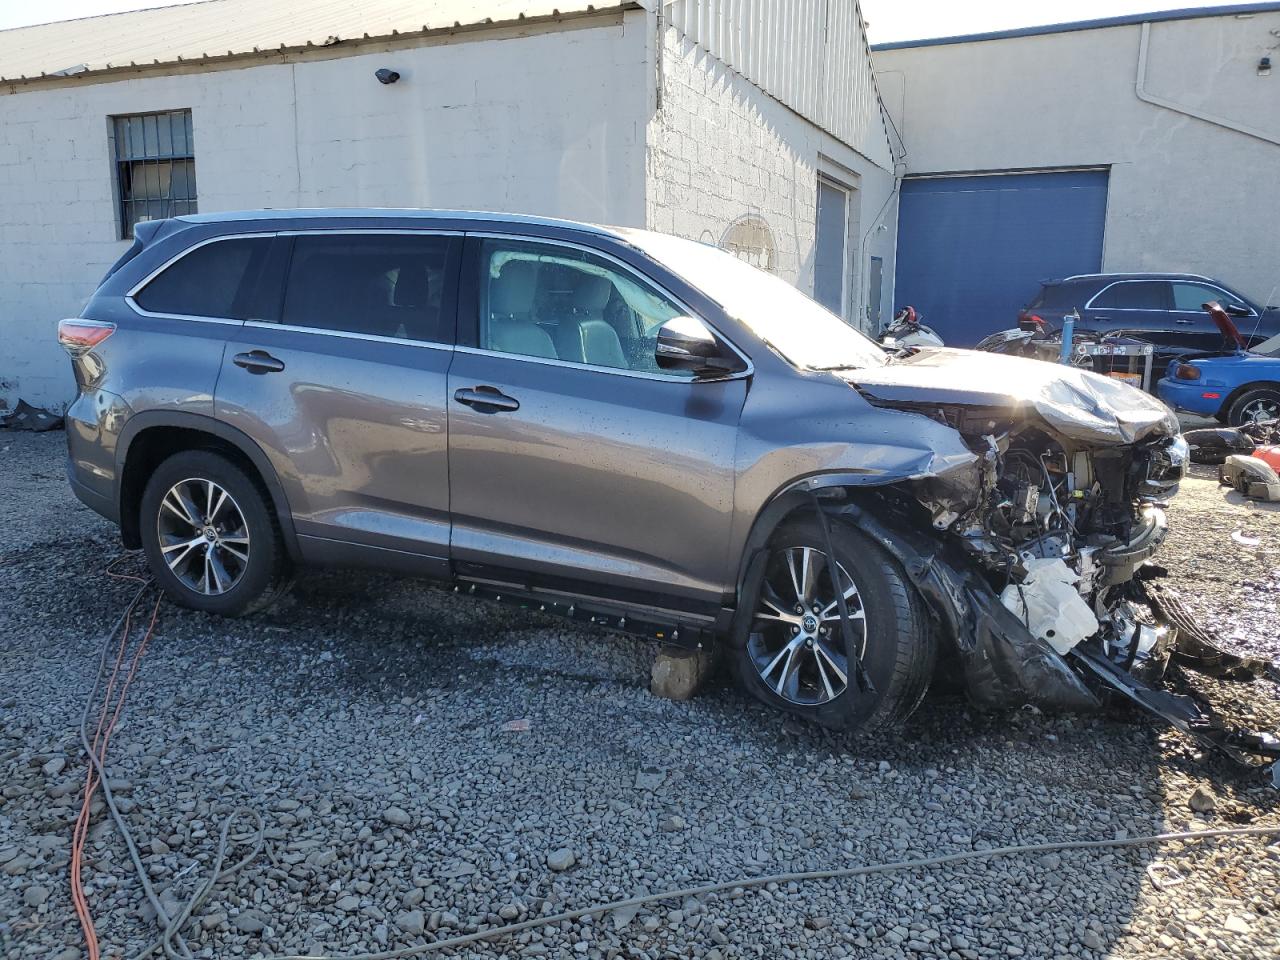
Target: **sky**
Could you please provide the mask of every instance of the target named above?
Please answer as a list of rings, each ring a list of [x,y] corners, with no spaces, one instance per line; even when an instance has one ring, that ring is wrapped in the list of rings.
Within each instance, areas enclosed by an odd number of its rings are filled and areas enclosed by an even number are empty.
[[[1191,0],[1025,0],[861,0],[864,17],[869,22],[869,36],[873,43],[954,35],[1184,7],[1203,6]],[[172,0],[0,0],[0,29],[171,4]]]

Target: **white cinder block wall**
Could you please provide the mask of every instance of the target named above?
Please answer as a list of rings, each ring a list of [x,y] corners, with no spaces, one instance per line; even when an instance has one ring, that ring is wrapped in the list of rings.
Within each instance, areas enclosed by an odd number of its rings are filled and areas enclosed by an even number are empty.
[[[725,246],[729,229],[746,218],[759,218],[767,225],[777,252],[771,270],[809,294],[813,290],[818,173],[852,189],[848,217],[848,317],[864,326],[877,327],[879,317],[867,325],[867,260],[874,255],[884,259],[884,310],[891,304],[896,206],[886,207],[895,186],[892,171],[872,161],[779,102],[672,28],[665,35],[662,106],[651,111],[646,179],[646,215],[649,228]]]
[[[894,189],[876,100],[831,115],[858,118],[876,163],[791,109],[674,29],[665,30],[663,106],[658,106],[654,11],[608,12],[551,26],[497,28],[424,41],[315,52],[217,69],[148,70],[135,78],[102,82],[95,76],[0,89],[0,410],[18,400],[59,408],[75,393],[68,362],[54,340],[58,319],[77,315],[108,266],[129,246],[119,235],[109,131],[111,116],[191,108],[199,211],[310,206],[418,206],[519,212],[657,229],[714,243],[730,243],[729,228],[750,216],[765,224],[775,250],[769,269],[811,293],[819,171],[852,188],[847,247],[849,317],[865,318],[867,256],[884,258],[885,306],[891,303],[893,231],[874,228]],[[845,27],[862,38],[853,0],[842,0]],[[378,84],[373,72],[384,65],[402,74],[395,85]],[[808,51],[810,66],[827,62],[825,49]],[[892,227],[897,216],[890,203],[883,220]],[[797,81],[789,95],[815,92]]]
[[[58,319],[77,314],[107,268],[130,244],[119,239],[108,132],[111,115],[191,108],[200,211],[298,206],[422,206],[519,212],[640,226],[645,222],[645,20],[614,15],[563,29],[475,33],[448,42],[300,62],[13,90],[0,101],[0,410],[22,398],[33,404],[62,407],[75,393],[68,361],[54,340]],[[383,86],[372,74],[383,65],[400,71],[400,83]]]
[[[1143,26],[1133,25],[980,41],[876,50],[875,62],[885,100],[908,145],[909,174],[1091,166],[1110,166],[1103,269],[1109,271],[1184,271],[1209,275],[1233,285],[1257,300],[1276,303],[1280,297],[1280,145],[1140,100],[1135,90]],[[1146,92],[1249,128],[1280,142],[1280,11],[1150,23]],[[1274,65],[1269,75],[1259,75],[1258,61],[1269,54]]]

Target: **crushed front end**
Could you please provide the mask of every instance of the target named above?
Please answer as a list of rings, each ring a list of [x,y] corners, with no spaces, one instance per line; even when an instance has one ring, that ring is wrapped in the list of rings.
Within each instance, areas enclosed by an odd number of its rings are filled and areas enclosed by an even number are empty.
[[[856,385],[872,403],[929,417],[955,428],[975,455],[974,461],[902,484],[887,497],[894,514],[848,506],[847,512],[898,556],[957,646],[969,694],[978,704],[991,707],[1030,704],[1055,711],[1097,708],[1106,692],[1119,693],[1237,760],[1280,757],[1280,742],[1274,736],[1229,728],[1202,699],[1172,689],[1184,669],[1197,669],[1223,679],[1252,679],[1273,666],[1226,654],[1159,581],[1164,571],[1150,562],[1166,537],[1165,506],[1185,474],[1189,457],[1175,418],[1162,404],[1140,391],[1093,375],[1031,361],[1039,370],[1023,389],[947,390],[902,383]]]

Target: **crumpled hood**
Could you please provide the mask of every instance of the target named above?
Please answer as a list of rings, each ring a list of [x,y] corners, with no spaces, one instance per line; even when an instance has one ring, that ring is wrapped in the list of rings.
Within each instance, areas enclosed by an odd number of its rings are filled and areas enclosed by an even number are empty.
[[[1033,410],[1049,425],[1067,437],[1099,444],[1127,444],[1153,436],[1175,436],[1180,429],[1175,415],[1158,399],[1123,382],[1074,367],[978,351],[928,347],[915,354],[882,367],[841,371],[837,374],[870,399],[886,405],[954,405]]]

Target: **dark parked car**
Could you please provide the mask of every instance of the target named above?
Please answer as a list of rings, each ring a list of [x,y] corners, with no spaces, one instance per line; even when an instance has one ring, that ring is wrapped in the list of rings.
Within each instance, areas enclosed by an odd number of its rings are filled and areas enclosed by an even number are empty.
[[[176,602],[231,616],[260,608],[296,565],[367,565],[437,579],[474,592],[695,646],[722,642],[742,684],[765,702],[832,726],[873,728],[901,720],[920,702],[945,642],[975,699],[990,704],[1097,707],[1099,684],[1134,686],[1162,669],[1169,636],[1144,625],[1132,608],[1138,568],[1166,536],[1161,506],[1183,475],[1187,449],[1166,406],[1129,386],[1071,368],[965,351],[922,349],[907,358],[889,353],[785,282],[710,246],[643,231],[489,214],[343,210],[224,213],[137,224],[137,239],[77,317],[59,326],[80,390],[67,415],[71,484],[81,500],[120,525],[125,546],[143,549],[155,579]]]
[[[1214,300],[1234,311],[1237,324],[1250,348],[1280,333],[1280,308],[1257,305],[1218,281],[1191,274],[1161,273],[1081,274],[1061,280],[1045,281],[1036,297],[1025,307],[1019,319],[1032,315],[1040,316],[1053,329],[1061,328],[1063,317],[1078,309],[1080,316],[1077,333],[1138,339],[1156,344],[1153,378],[1160,376],[1172,360],[1187,354],[1221,350],[1224,338],[1201,305]]]

